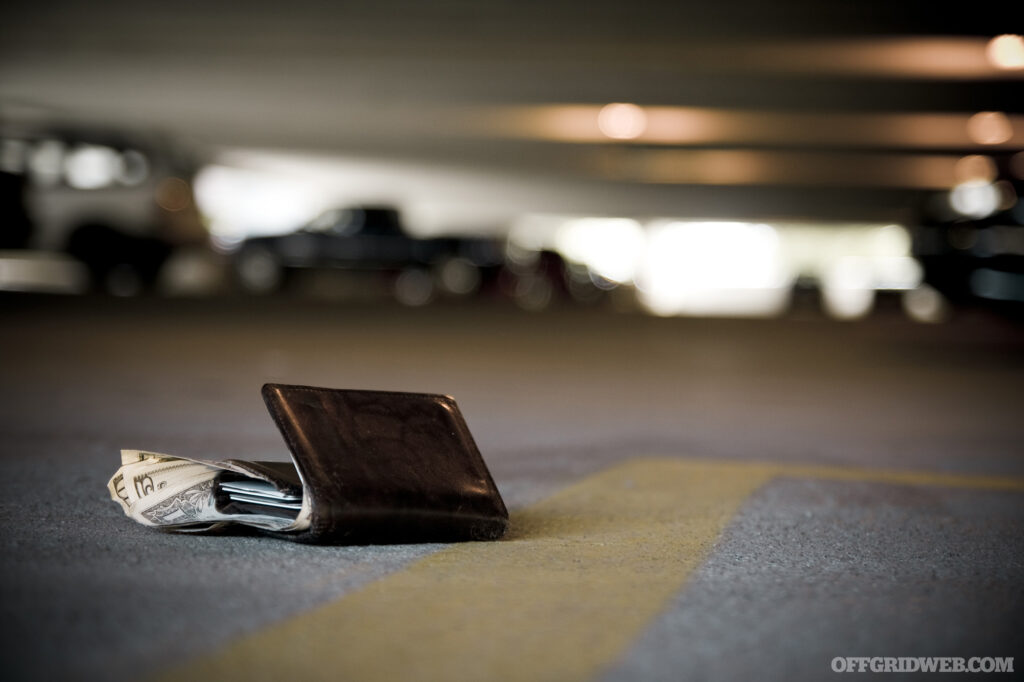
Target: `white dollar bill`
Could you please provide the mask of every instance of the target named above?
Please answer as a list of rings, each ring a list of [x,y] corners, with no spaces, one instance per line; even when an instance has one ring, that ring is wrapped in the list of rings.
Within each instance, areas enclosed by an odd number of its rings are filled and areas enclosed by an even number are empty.
[[[204,462],[166,455],[135,450],[121,450],[122,465],[107,484],[112,500],[120,504],[125,514],[139,523],[147,526],[190,531],[208,530],[227,523],[238,523],[268,530],[293,531],[308,527],[310,515],[306,499],[294,519],[256,513],[226,513],[217,508],[217,478],[230,467],[222,463]]]

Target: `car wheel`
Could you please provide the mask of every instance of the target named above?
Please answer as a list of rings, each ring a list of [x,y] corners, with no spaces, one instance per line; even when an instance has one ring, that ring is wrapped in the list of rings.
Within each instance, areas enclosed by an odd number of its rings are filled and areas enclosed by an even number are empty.
[[[239,255],[236,265],[236,270],[239,282],[245,291],[256,294],[265,294],[273,292],[280,288],[283,281],[283,269],[278,259],[267,249],[260,247],[245,248]]]
[[[555,290],[549,279],[540,273],[528,273],[517,278],[513,294],[513,298],[517,305],[526,311],[537,312],[544,310],[551,304]]]
[[[428,270],[422,268],[410,267],[402,271],[394,281],[394,294],[397,301],[408,306],[421,306],[430,302],[434,296],[434,278]]]
[[[482,277],[479,267],[467,259],[463,258],[449,258],[441,263],[436,269],[438,281],[441,287],[446,293],[458,296],[466,296],[474,293],[481,287]]]
[[[144,287],[142,278],[137,269],[128,263],[121,263],[112,267],[105,275],[103,285],[107,293],[120,297],[132,297],[141,294]]]

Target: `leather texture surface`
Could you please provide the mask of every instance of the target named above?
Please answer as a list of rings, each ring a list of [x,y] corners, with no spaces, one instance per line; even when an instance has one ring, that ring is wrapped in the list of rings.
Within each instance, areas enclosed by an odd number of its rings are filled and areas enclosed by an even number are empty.
[[[263,399],[290,449],[306,495],[311,496],[312,516],[309,530],[280,536],[300,541],[331,544],[453,541],[497,539],[505,533],[508,521],[508,512],[453,398],[441,395],[318,388],[267,383],[262,390]],[[277,477],[272,469],[264,467],[261,473],[269,478]]]

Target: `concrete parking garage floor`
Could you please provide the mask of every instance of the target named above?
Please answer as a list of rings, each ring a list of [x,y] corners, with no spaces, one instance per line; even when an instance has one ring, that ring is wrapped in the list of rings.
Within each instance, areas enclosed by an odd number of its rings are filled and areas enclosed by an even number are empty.
[[[1014,656],[1024,666],[1024,431],[1021,419],[1024,327],[980,313],[963,314],[944,325],[920,326],[888,313],[850,324],[814,318],[756,321],[660,319],[587,308],[524,314],[502,304],[443,305],[417,309],[290,300],[169,301],[6,296],[0,300],[0,388],[3,658],[5,679],[97,680],[154,677],[240,679],[513,679],[534,680],[821,679],[837,656]],[[286,450],[259,398],[265,381],[445,393],[455,396],[513,515],[509,537],[497,543],[316,548],[250,535],[190,536],[156,533],[125,518],[104,487],[125,447],[203,458],[287,459]]]

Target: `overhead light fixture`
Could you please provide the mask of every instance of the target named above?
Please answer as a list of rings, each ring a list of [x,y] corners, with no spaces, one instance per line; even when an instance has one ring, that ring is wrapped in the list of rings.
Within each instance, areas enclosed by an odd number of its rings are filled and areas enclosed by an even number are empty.
[[[994,182],[997,176],[997,168],[991,157],[980,155],[967,155],[957,161],[954,167],[954,174],[957,184],[972,181]]]
[[[1003,112],[987,111],[974,114],[967,122],[967,133],[973,142],[984,145],[997,145],[1009,141],[1013,136],[1013,127],[1008,117]]]
[[[985,181],[975,180],[962,183],[952,189],[949,196],[950,204],[955,211],[966,217],[978,219],[985,218],[998,210],[1001,202],[1000,192],[996,186]]]
[[[1006,70],[1024,69],[1024,39],[1021,35],[1005,34],[992,38],[989,42],[986,49],[987,58],[994,67]]]
[[[640,137],[645,131],[647,127],[647,116],[644,110],[635,104],[625,103],[612,103],[603,107],[598,114],[598,126],[602,133],[608,137],[614,139],[630,140]]]

